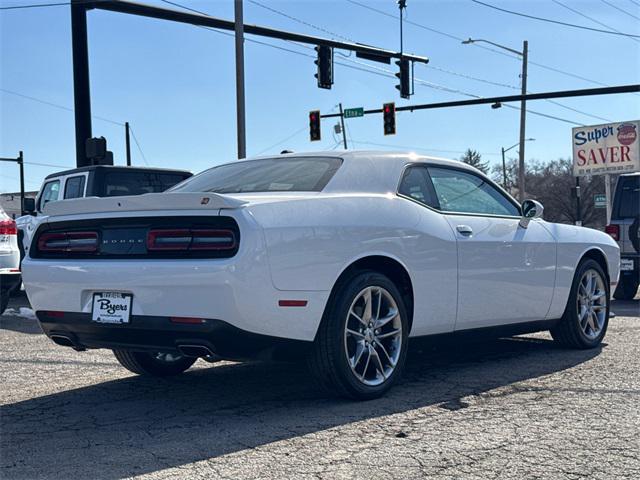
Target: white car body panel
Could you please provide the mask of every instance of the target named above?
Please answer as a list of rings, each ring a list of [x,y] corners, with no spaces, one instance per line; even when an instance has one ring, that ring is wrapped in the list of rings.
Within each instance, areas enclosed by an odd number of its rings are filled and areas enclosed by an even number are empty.
[[[459,284],[458,311],[456,329],[476,328],[546,319],[554,290],[556,258],[556,241],[539,220],[532,220],[526,229],[519,226],[520,218],[486,217],[463,215],[446,215],[447,219],[458,240]],[[459,225],[472,228],[472,235],[468,236],[455,231]]]
[[[133,315],[201,317],[219,319],[251,333],[298,340],[313,341],[331,292],[341,274],[355,262],[366,257],[383,256],[398,262],[407,271],[413,285],[414,311],[411,336],[420,336],[464,329],[559,318],[565,308],[575,268],[586,251],[595,250],[605,254],[611,279],[617,279],[619,267],[618,247],[608,235],[593,230],[532,220],[527,229],[518,226],[519,218],[443,214],[395,194],[405,165],[419,162],[476,170],[459,162],[395,153],[363,152],[326,152],[294,156],[339,157],[344,162],[321,193],[212,194],[175,192],[100,199],[77,199],[49,205],[46,222],[53,224],[71,220],[153,216],[231,216],[237,221],[241,234],[240,249],[233,258],[197,260],[137,259],[107,260],[58,260],[26,258],[23,264],[25,287],[35,311],[90,312],[92,293],[102,291],[133,293]],[[286,309],[277,305],[279,300],[308,300],[306,307]],[[473,227],[474,236],[461,239],[455,228],[461,222]]]

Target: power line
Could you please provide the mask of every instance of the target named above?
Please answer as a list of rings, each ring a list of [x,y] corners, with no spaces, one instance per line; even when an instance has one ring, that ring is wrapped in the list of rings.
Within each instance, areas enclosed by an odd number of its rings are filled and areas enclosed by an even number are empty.
[[[290,135],[283,139],[266,148],[255,154],[257,156],[261,155],[265,153],[273,148],[282,144],[296,136],[308,128],[308,127],[305,126],[298,130],[297,130]]]
[[[595,85],[604,86],[610,86],[610,85],[569,72],[554,67],[529,60],[528,64],[560,74],[577,79],[582,80]],[[461,42],[466,39],[435,29],[419,23],[408,20],[404,22],[413,25],[417,27],[443,36],[456,41]],[[476,43],[471,46],[492,52],[499,55],[519,60],[519,57],[500,50],[489,47]],[[398,19],[395,16],[383,11],[359,2],[355,0],[345,0],[348,2],[391,18]]]
[[[295,17],[259,2],[255,0],[248,0],[249,2],[262,8],[272,12],[290,19],[296,22],[312,28],[340,39],[353,43],[358,43],[353,40],[349,38],[331,31],[319,26]]]
[[[45,3],[35,4],[19,5],[3,7],[0,7],[0,10],[9,10],[26,9],[46,7],[65,6],[71,5],[71,2],[59,2],[57,3]],[[93,3],[97,2],[106,1],[110,1],[108,0],[76,0],[75,4]]]
[[[143,151],[132,127],[130,126],[129,128],[132,136],[137,147],[139,151],[146,166],[150,166]]]
[[[617,6],[606,0],[600,0],[601,2],[606,4],[615,9],[635,19],[640,20],[640,17],[637,16],[630,13],[624,9]],[[640,2],[638,5],[640,6]]]
[[[0,10],[7,10],[24,9],[44,7],[62,6],[66,5],[70,5],[70,2],[64,2],[60,3],[37,4],[21,5],[4,7],[0,7]]]
[[[611,30],[619,33],[623,33],[618,30],[604,23],[585,14],[563,3],[558,0],[552,0],[553,2],[574,13],[595,23],[610,29]],[[631,38],[632,41],[640,42],[637,38]]]
[[[44,163],[36,162],[24,161],[25,164],[33,165],[37,166],[41,166],[57,168],[64,168],[66,169],[73,168],[68,166],[56,164]]]
[[[544,22],[556,24],[573,28],[586,30],[614,35],[618,35],[633,38],[640,38],[640,35],[630,34],[617,31],[607,30],[594,28],[582,25],[573,24],[556,20],[531,15],[506,9],[477,0],[469,0],[472,2],[496,10],[509,14]]]
[[[254,0],[249,0],[250,2],[266,9],[272,12],[297,22],[311,27],[326,33],[351,41],[353,40],[341,36],[323,27],[309,23],[294,16],[268,6],[262,4]],[[437,67],[431,67],[434,69],[449,74],[473,80],[480,82],[514,89],[518,89],[518,87],[506,84],[495,82]],[[550,101],[552,103],[563,108],[597,119],[607,121],[609,120],[579,110],[562,104],[560,102]],[[416,80],[429,87],[441,89],[454,93],[465,93],[461,91],[452,89],[418,79]],[[345,60],[353,63],[357,63],[368,67],[372,67],[368,64],[353,60]],[[545,115],[532,111],[533,114],[548,116],[548,118],[558,118],[551,116]],[[372,8],[374,10],[394,18],[394,16]],[[579,123],[568,121],[562,118],[561,120],[574,124],[579,125]],[[390,74],[393,72],[383,69],[380,70]],[[313,48],[305,45],[299,45],[311,49]],[[205,14],[203,11],[197,13]],[[357,4],[359,2],[351,2]]]
[[[28,95],[23,94],[10,90],[0,88],[1,92],[9,94],[26,99],[60,109],[74,113],[74,109],[66,106],[55,103],[35,97]],[[92,118],[116,125],[120,126],[124,126],[124,122],[120,122],[96,115],[92,115]]]

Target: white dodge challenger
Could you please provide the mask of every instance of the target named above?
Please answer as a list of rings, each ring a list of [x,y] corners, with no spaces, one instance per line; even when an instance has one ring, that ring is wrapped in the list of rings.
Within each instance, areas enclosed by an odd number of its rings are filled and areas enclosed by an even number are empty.
[[[342,395],[365,400],[383,394],[399,379],[405,362],[409,337],[485,330],[500,335],[548,330],[560,345],[589,349],[601,343],[608,326],[610,293],[619,276],[619,249],[607,234],[591,229],[545,222],[540,204],[527,199],[522,205],[480,172],[464,163],[403,153],[357,152],[322,152],[243,160],[211,168],[173,187],[169,192],[127,197],[79,199],[50,203],[27,252],[22,271],[28,296],[45,333],[57,344],[79,349],[111,348],[122,365],[137,374],[168,375],[182,373],[197,360],[305,357],[322,385]]]

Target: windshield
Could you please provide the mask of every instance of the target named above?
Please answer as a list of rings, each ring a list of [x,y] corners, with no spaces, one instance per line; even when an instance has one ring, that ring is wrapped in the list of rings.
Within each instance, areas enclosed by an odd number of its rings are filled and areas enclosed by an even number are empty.
[[[174,187],[169,191],[196,192],[234,193],[251,192],[284,192],[288,191],[297,192],[318,192],[322,190],[333,176],[343,161],[338,158],[316,157],[299,157],[293,158],[261,159],[227,164],[209,169],[189,179]]]

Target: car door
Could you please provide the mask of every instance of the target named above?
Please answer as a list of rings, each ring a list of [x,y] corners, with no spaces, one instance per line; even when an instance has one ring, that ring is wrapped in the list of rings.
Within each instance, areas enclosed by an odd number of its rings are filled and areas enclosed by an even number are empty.
[[[521,216],[519,207],[487,178],[470,170],[444,166],[429,166],[429,172],[439,209],[446,218],[457,239],[458,265],[458,308],[455,329],[460,330],[501,325],[545,319],[550,306],[554,290],[556,261],[556,242],[540,220],[531,220],[526,228],[520,225]]]

